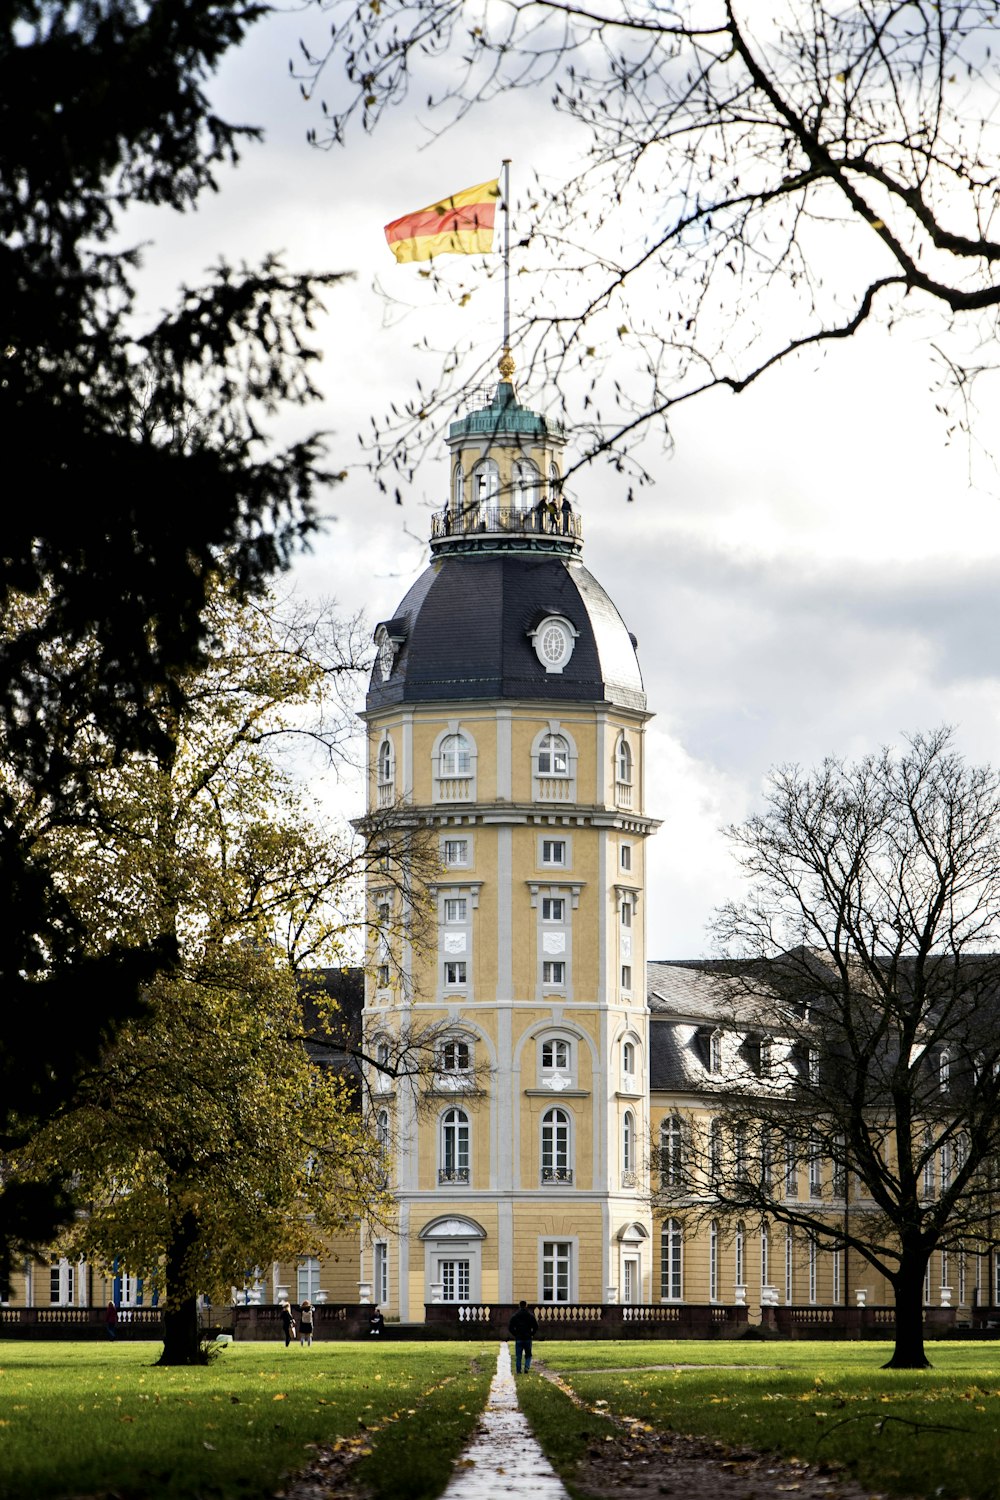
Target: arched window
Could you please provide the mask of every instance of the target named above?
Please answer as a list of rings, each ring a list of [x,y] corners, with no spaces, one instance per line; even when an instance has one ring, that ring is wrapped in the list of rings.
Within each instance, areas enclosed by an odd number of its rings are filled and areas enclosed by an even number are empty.
[[[377,1043],[375,1053],[376,1071],[375,1069],[374,1085],[377,1091],[389,1091],[392,1087],[391,1064],[389,1042],[382,1040]]]
[[[460,733],[451,733],[442,740],[439,753],[440,759],[440,777],[468,776],[472,773],[472,758],[471,745],[466,736]]]
[[[471,1054],[468,1042],[462,1039],[450,1038],[443,1043],[440,1056],[440,1070],[449,1073],[464,1073],[469,1071],[471,1062]]]
[[[623,784],[628,785],[632,782],[632,752],[624,734],[620,734],[618,741],[616,757],[616,772],[618,781]]]
[[[376,1143],[382,1151],[387,1150],[389,1143],[389,1115],[387,1109],[380,1109],[376,1116]]]
[[[518,460],[513,467],[513,503],[515,508],[523,511],[530,510],[536,502],[540,474],[534,464],[528,460]]]
[[[442,1118],[441,1131],[441,1164],[438,1175],[439,1183],[468,1184],[470,1179],[470,1131],[469,1118],[463,1109],[453,1108],[446,1111]]]
[[[663,1225],[661,1231],[661,1299],[665,1301],[681,1301],[683,1294],[683,1233],[680,1221],[670,1218]]]
[[[555,500],[558,495],[560,487],[560,478],[558,468],[554,463],[550,463],[549,470],[549,496],[550,500]]]
[[[453,474],[453,504],[456,511],[461,512],[464,507],[465,499],[465,477],[462,465],[457,465]]]
[[[942,1092],[948,1092],[950,1081],[950,1050],[944,1047],[939,1054],[939,1084]]]
[[[624,1176],[633,1176],[636,1170],[636,1139],[635,1118],[631,1110],[627,1110],[623,1116],[622,1127],[622,1168]],[[623,1180],[623,1186],[631,1186],[632,1184]]]
[[[543,1040],[541,1052],[541,1066],[544,1071],[568,1072],[570,1067],[570,1045],[568,1041],[559,1038]]]
[[[672,1115],[661,1124],[661,1162],[660,1167],[662,1183],[669,1185],[677,1185],[681,1182],[683,1173],[683,1133],[682,1122],[678,1116]]]
[[[473,472],[473,492],[475,502],[480,505],[495,504],[499,491],[499,471],[496,461],[492,459],[486,459],[477,464]]]
[[[538,752],[538,774],[544,776],[568,777],[569,773],[569,748],[567,740],[562,735],[550,732],[545,735],[541,741]]]
[[[570,1150],[570,1118],[567,1112],[560,1108],[551,1108],[543,1115],[541,1126],[541,1182],[572,1182],[572,1171]]]
[[[634,1078],[636,1067],[636,1053],[635,1044],[631,1041],[625,1041],[622,1046],[622,1063],[623,1073],[626,1078]]]
[[[379,806],[390,805],[394,794],[394,772],[395,768],[393,742],[387,735],[379,744],[377,759],[377,777]]]

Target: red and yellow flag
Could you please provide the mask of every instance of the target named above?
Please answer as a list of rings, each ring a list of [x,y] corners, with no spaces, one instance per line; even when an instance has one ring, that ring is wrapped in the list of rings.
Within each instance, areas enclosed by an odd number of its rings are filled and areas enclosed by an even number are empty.
[[[467,254],[491,251],[496,204],[499,194],[498,178],[461,191],[426,207],[410,213],[385,226],[386,239],[398,263],[407,263],[424,260],[443,254]]]

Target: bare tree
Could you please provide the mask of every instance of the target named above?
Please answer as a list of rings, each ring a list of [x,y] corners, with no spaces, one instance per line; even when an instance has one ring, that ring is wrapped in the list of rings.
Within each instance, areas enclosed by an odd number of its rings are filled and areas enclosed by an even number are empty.
[[[748,901],[723,908],[716,928],[730,959],[724,978],[730,1005],[714,1050],[714,1124],[690,1140],[684,1172],[661,1172],[663,1207],[682,1200],[703,1216],[755,1215],[802,1231],[820,1246],[858,1255],[886,1276],[895,1292],[897,1338],[891,1366],[923,1367],[923,1285],[931,1252],[981,1253],[995,1244],[995,1169],[1000,1140],[1000,772],[963,763],[944,730],[911,739],[901,755],[887,750],[851,765],[831,760],[811,774],[792,766],[773,773],[766,811],[729,832],[753,888]]]
[[[534,182],[515,219],[515,241],[540,241],[539,269],[515,337],[520,365],[552,380],[580,371],[592,394],[583,459],[602,452],[630,464],[634,440],[647,428],[668,435],[673,408],[719,386],[739,392],[794,353],[850,337],[871,318],[888,323],[931,309],[950,338],[939,350],[961,421],[973,375],[990,365],[1000,291],[996,185],[998,64],[992,50],[999,13],[997,0],[872,0],[864,5],[795,0],[764,6],[745,0],[680,0],[659,7],[569,0],[490,0],[474,8],[451,0],[316,0],[334,22],[323,48],[305,46],[297,65],[305,96],[335,99],[309,137],[322,146],[343,141],[353,120],[372,131],[386,110],[425,92],[429,125],[442,129],[507,89],[539,89],[582,129],[582,165],[563,183]],[[379,434],[378,457],[408,467],[428,425],[472,375],[464,360],[449,350],[441,382],[387,419]],[[630,352],[629,384],[601,384],[602,357],[624,344]]]

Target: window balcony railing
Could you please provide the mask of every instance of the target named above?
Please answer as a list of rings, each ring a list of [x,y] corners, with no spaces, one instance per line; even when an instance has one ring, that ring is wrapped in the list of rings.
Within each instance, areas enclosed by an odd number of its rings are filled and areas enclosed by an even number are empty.
[[[620,807],[627,809],[631,809],[633,805],[633,788],[631,783],[616,781],[615,793],[616,797],[616,804]]]
[[[573,1169],[565,1166],[547,1166],[543,1165],[541,1169],[541,1182],[545,1185],[561,1184],[566,1185],[573,1185]]]
[[[461,776],[441,776],[436,779],[436,800],[440,802],[448,802],[469,801],[474,799],[474,782],[472,776],[465,775]]]
[[[377,790],[377,799],[379,808],[386,808],[392,806],[395,800],[395,788],[393,782],[379,782]]]
[[[573,511],[563,511],[561,500],[558,505],[537,504],[532,508],[505,506],[492,502],[469,504],[461,510],[451,508],[434,514],[432,520],[432,541],[458,536],[481,534],[504,534],[541,535],[582,540],[581,518]]]
[[[470,1167],[450,1167],[446,1166],[438,1169],[438,1185],[459,1185],[468,1186],[470,1182]]]
[[[535,781],[535,800],[549,802],[571,802],[575,800],[575,786],[573,778],[569,777],[549,776],[536,776]]]
[[[638,1187],[638,1173],[632,1170],[623,1170],[621,1176],[621,1185],[623,1189],[634,1189]]]

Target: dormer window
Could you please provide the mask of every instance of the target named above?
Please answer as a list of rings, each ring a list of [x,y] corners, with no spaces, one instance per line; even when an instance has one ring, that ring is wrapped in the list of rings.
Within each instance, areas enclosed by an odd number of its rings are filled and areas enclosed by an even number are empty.
[[[709,1072],[714,1076],[720,1076],[722,1072],[722,1031],[716,1028],[709,1037]]]

